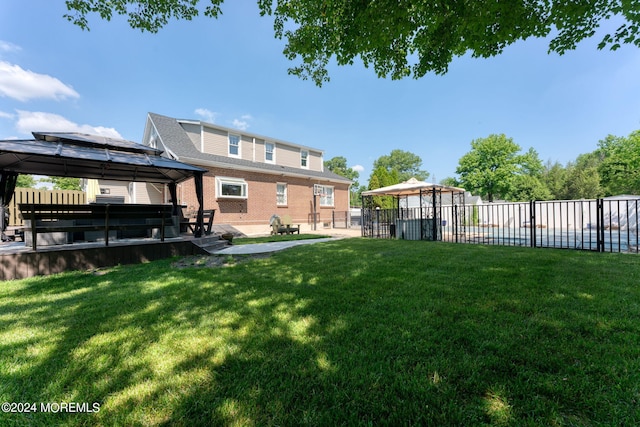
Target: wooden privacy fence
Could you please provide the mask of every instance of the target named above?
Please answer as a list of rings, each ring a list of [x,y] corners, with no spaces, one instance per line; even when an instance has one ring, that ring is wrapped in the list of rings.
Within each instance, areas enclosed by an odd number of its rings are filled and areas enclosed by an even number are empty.
[[[86,193],[82,191],[72,190],[41,190],[29,188],[16,188],[15,193],[9,205],[10,219],[9,226],[23,226],[24,222],[20,215],[19,204],[62,204],[69,205],[86,204]]]

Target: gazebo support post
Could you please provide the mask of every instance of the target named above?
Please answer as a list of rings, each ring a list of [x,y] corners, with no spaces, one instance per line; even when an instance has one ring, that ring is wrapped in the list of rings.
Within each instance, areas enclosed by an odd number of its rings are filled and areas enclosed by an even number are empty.
[[[194,233],[194,237],[201,237],[203,233],[204,220],[203,219],[203,207],[204,203],[203,192],[203,173],[197,171],[194,175],[196,194],[199,206],[198,207],[196,228]]]
[[[436,207],[437,207],[436,189],[437,188],[433,187],[432,192],[433,214],[433,222],[432,229],[433,235],[433,240],[436,241],[438,240],[437,235],[438,226],[437,221],[438,220],[437,215]]]

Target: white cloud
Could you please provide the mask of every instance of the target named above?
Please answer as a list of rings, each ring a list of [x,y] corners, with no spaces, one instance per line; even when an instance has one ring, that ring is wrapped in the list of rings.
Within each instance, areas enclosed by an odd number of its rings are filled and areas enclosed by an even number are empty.
[[[357,164],[353,166],[350,168],[359,173],[363,172],[365,168],[361,165]]]
[[[0,96],[12,98],[23,102],[31,99],[40,98],[59,100],[70,98],[79,98],[79,94],[70,86],[66,85],[56,78],[43,74],[39,74],[4,61],[0,61]]]
[[[195,114],[196,114],[201,117],[206,121],[211,123],[215,123],[216,118],[218,115],[218,113],[210,111],[210,110],[203,108],[199,108],[195,110]]]
[[[232,123],[235,128],[242,130],[246,130],[249,126],[249,124],[245,121],[240,120],[238,119],[234,119]]]
[[[240,119],[234,119],[232,123],[235,128],[242,130],[246,130],[250,126],[248,122],[254,118],[250,115],[246,114],[247,115],[242,115]]]
[[[13,119],[15,116],[13,114],[0,111],[0,118]]]
[[[0,40],[0,52],[13,52],[20,51],[21,47],[9,42],[2,40]]]
[[[32,132],[78,132],[115,138],[123,138],[114,128],[109,128],[102,126],[94,126],[85,124],[81,125],[73,122],[57,114],[41,112],[34,112],[18,110],[18,120],[16,123],[17,130],[22,133],[29,134]]]

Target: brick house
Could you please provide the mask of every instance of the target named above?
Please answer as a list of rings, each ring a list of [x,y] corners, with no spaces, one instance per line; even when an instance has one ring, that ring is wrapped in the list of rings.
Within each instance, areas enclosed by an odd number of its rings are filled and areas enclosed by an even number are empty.
[[[214,223],[238,226],[264,225],[266,229],[273,214],[291,216],[294,222],[308,230],[313,226],[314,200],[318,227],[331,222],[333,211],[344,212],[349,210],[350,180],[324,169],[323,154],[321,150],[243,131],[224,127],[198,120],[181,120],[149,112],[147,119],[142,143],[163,150],[165,155],[177,160],[204,168],[208,170],[203,179],[204,195],[204,209],[216,209]],[[132,183],[127,190],[126,201],[134,201],[138,203],[168,201],[167,191],[144,183]],[[179,184],[177,194],[179,204],[190,207],[198,207],[193,179]],[[101,183],[101,190],[108,188],[107,183]],[[314,187],[319,194],[314,197]],[[113,187],[114,192],[123,190]]]

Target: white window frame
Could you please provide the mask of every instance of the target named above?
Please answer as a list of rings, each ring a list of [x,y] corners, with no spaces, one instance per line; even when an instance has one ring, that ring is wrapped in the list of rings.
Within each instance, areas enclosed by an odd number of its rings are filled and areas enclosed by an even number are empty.
[[[321,207],[334,207],[335,191],[334,186],[318,185],[320,192],[319,198]]]
[[[300,164],[301,168],[308,169],[309,169],[309,151],[307,150],[301,150],[300,153]]]
[[[221,199],[221,198],[238,199],[248,199],[248,184],[245,180],[241,178],[225,177],[215,177],[216,189],[216,198]],[[240,195],[223,194],[223,185],[236,186],[241,186]]]
[[[288,186],[286,183],[278,182],[276,184],[276,205],[279,206],[286,206],[288,202]],[[284,190],[281,196],[279,189],[280,186],[282,186]]]
[[[228,153],[229,157],[240,158],[241,156],[241,141],[242,139],[240,135],[234,134],[228,134]],[[237,138],[237,154],[232,153],[232,137],[233,139]]]
[[[276,144],[272,142],[265,142],[265,162],[268,163],[276,163]],[[271,159],[268,159],[268,155],[269,151],[268,150],[268,146],[272,146],[271,155]]]

